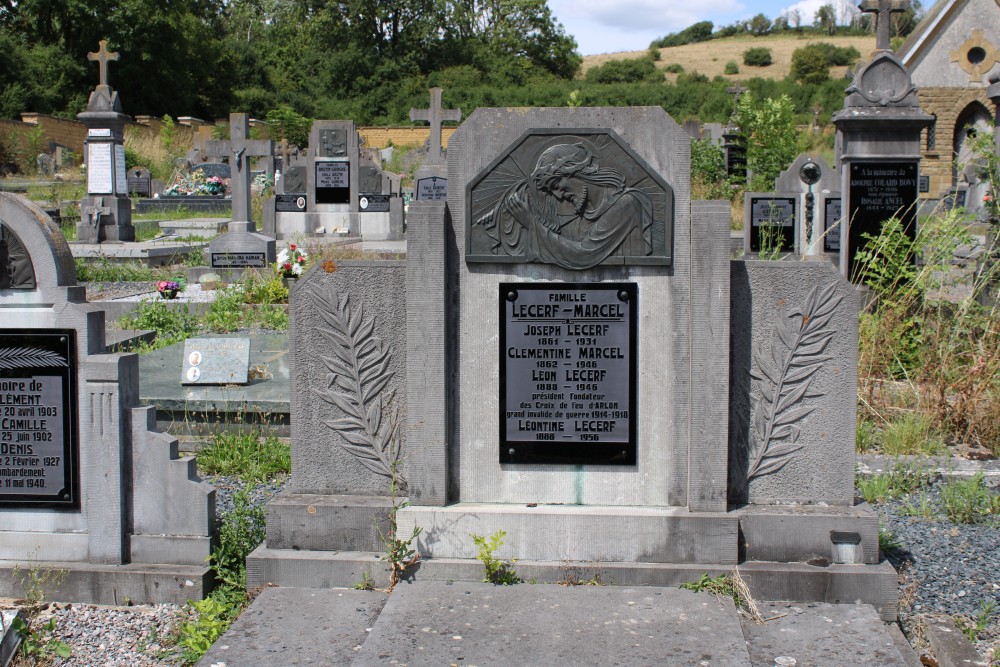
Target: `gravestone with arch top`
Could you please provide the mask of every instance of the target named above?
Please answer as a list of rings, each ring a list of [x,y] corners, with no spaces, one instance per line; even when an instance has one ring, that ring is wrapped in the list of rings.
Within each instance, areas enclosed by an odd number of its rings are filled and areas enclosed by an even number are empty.
[[[105,347],[104,311],[86,300],[84,286],[77,285],[73,257],[59,229],[37,206],[18,196],[0,192],[0,275],[0,304],[7,316],[0,327],[0,576],[0,597],[19,597],[22,592],[13,572],[15,567],[65,570],[65,578],[46,594],[58,600],[113,604],[125,601],[182,603],[200,598],[211,589],[211,575],[206,563],[215,535],[214,489],[199,480],[192,457],[178,458],[176,440],[155,430],[155,407],[138,407],[138,360],[135,354],[108,354]]]

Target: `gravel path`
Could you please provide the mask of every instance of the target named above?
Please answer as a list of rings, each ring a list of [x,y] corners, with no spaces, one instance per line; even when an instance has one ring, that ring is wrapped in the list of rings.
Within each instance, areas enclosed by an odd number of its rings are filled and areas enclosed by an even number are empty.
[[[900,573],[901,598],[900,623],[916,649],[926,648],[921,617],[928,614],[940,614],[974,619],[991,600],[997,608],[984,629],[979,633],[978,652],[989,661],[997,650],[997,658],[990,665],[1000,665],[1000,530],[997,525],[955,525],[938,514],[932,518],[913,515],[912,507],[920,508],[923,497],[927,507],[936,507],[939,500],[938,485],[909,498],[876,505],[876,509],[900,546],[890,556],[890,560]],[[71,646],[73,654],[68,660],[54,662],[65,667],[108,666],[160,667],[180,664],[177,656],[164,653],[162,641],[176,631],[188,616],[185,608],[172,605],[113,607],[56,603],[40,613],[42,619],[54,616],[57,620],[57,636]],[[263,505],[284,487],[287,477],[263,484],[247,484],[231,477],[207,476],[206,480],[217,488],[217,515],[221,517],[231,510],[233,494],[239,489],[248,488],[255,505]],[[0,600],[0,608],[11,606],[12,602]]]

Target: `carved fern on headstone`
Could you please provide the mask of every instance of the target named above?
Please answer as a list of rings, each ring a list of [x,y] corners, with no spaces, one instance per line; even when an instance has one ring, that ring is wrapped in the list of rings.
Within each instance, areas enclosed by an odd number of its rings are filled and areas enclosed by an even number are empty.
[[[328,355],[320,355],[328,371],[326,389],[314,390],[325,401],[338,408],[344,416],[323,422],[340,436],[339,444],[363,465],[374,473],[391,478],[395,475],[397,483],[405,487],[405,482],[395,470],[399,457],[398,412],[392,407],[394,391],[382,394],[394,375],[389,369],[393,348],[384,346],[382,341],[375,333],[375,319],[364,315],[363,306],[352,308],[349,295],[339,296],[332,288],[328,295],[316,290],[313,296],[317,311],[328,326],[317,329],[331,341]]]
[[[9,348],[0,348],[0,370],[19,368],[67,367],[69,363],[63,356],[53,351],[27,347],[11,347]]]
[[[779,319],[772,333],[769,352],[758,347],[754,352],[755,368],[751,370],[751,376],[758,381],[759,396],[754,402],[753,430],[757,447],[750,458],[747,480],[777,472],[786,466],[804,444],[799,442],[800,429],[798,424],[816,409],[802,403],[804,399],[821,397],[823,393],[811,392],[810,387],[816,372],[830,357],[823,353],[837,331],[826,328],[843,297],[836,295],[837,285],[832,284],[821,291],[816,286],[809,294],[803,308],[789,311],[785,317]]]

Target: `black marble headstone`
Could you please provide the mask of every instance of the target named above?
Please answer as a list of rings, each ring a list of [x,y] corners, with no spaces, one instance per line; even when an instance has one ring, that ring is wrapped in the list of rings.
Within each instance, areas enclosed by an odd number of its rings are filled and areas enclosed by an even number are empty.
[[[916,229],[917,172],[918,166],[916,160],[895,162],[858,162],[850,164],[849,199],[850,203],[848,241],[849,276],[853,279],[858,270],[856,255],[868,244],[863,235],[879,236],[885,222],[894,217],[899,219],[911,240],[915,238]]]

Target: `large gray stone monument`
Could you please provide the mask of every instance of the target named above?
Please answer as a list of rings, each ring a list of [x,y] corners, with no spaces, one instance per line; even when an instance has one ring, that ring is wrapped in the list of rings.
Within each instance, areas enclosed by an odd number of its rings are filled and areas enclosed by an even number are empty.
[[[409,576],[432,579],[482,578],[471,534],[508,533],[500,557],[515,558],[524,577],[556,582],[572,567],[615,584],[672,585],[738,565],[757,598],[872,602],[887,619],[895,616],[896,576],[890,565],[879,562],[877,517],[868,506],[855,506],[853,485],[858,312],[852,287],[826,263],[730,262],[728,203],[690,201],[689,137],[661,108],[477,109],[450,139],[448,201],[411,203],[406,262],[345,262],[312,268],[292,293],[293,488],[268,505],[268,542],[248,558],[248,584],[347,586],[367,575],[386,580],[372,553],[382,549],[375,526],[387,527],[392,478],[410,502],[397,512],[399,538],[419,529],[420,563]]]
[[[865,245],[864,234],[876,236],[881,232],[883,223],[893,217],[899,218],[911,240],[916,234],[916,223],[921,131],[933,122],[933,117],[922,111],[909,73],[890,50],[889,26],[891,13],[904,11],[907,3],[896,0],[864,0],[860,6],[863,12],[876,12],[877,36],[876,51],[871,61],[860,67],[847,90],[844,108],[834,114],[833,121],[837,129],[842,181],[841,191],[844,222],[841,226],[840,263],[842,274],[857,281],[858,268],[855,256]]]
[[[193,458],[177,458],[177,440],[155,431],[155,407],[138,407],[139,381],[137,355],[105,353],[104,311],[86,301],[84,287],[76,285],[73,257],[59,229],[38,207],[15,195],[0,193],[0,254],[8,280],[0,283],[0,304],[7,315],[0,330],[0,542],[0,597],[20,597],[23,592],[13,574],[14,567],[62,570],[67,574],[55,590],[45,590],[54,599],[118,605],[126,601],[183,603],[189,599],[200,599],[212,586],[207,563],[215,533],[214,490],[198,479]]]
[[[228,269],[265,268],[271,266],[276,260],[275,239],[258,233],[250,214],[251,182],[250,156],[265,153],[270,156],[272,142],[267,141],[265,147],[249,139],[249,118],[247,114],[233,112],[230,116],[230,139],[226,144],[229,150],[230,179],[232,195],[232,218],[227,233],[214,238],[209,245],[210,263],[211,269]]]
[[[123,113],[118,93],[109,86],[108,64],[119,59],[119,53],[107,51],[107,40],[100,40],[98,52],[88,53],[88,59],[99,63],[100,82],[90,96],[86,110],[76,117],[87,127],[87,136],[84,143],[84,157],[87,168],[87,195],[80,200],[81,218],[77,230],[77,242],[90,243],[135,241],[135,230],[131,223],[131,201],[129,197],[125,160],[123,130],[128,117]]]

